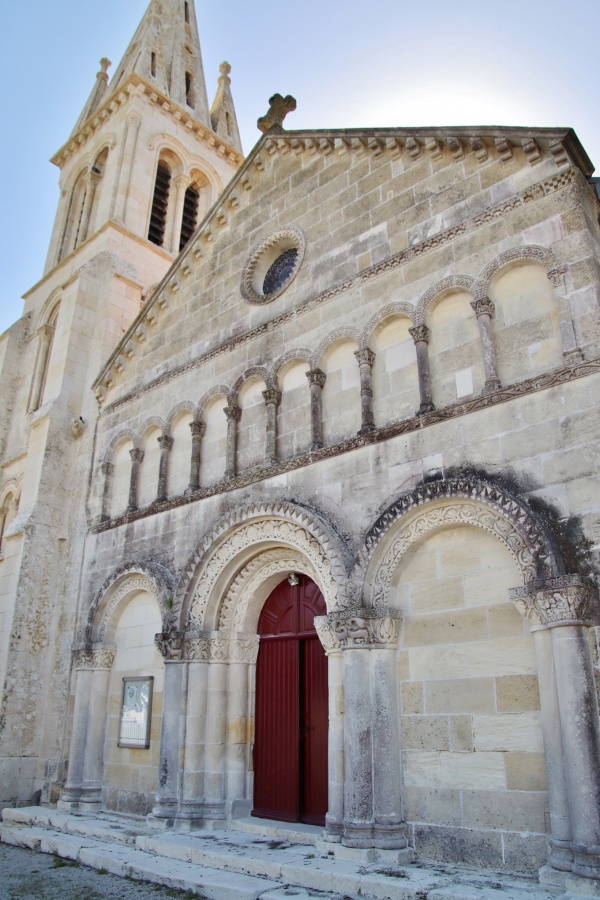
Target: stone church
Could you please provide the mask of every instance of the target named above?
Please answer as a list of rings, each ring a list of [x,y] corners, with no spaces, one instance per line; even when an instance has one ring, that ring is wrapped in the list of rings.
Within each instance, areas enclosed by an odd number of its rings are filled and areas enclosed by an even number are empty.
[[[209,106],[193,0],[153,0],[110,82],[106,59],[72,134],[51,160],[60,169],[60,197],[44,275],[25,296],[25,313],[0,339],[0,808],[36,804],[82,813],[108,811],[189,828],[223,828],[239,817],[306,823],[321,828],[334,854],[341,848],[403,851],[418,858],[535,874],[555,891],[600,891],[600,742],[596,685],[600,527],[600,235],[593,167],[573,130],[511,127],[292,130],[294,98],[274,95],[250,155],[242,154],[227,62],[221,66],[214,102]]]

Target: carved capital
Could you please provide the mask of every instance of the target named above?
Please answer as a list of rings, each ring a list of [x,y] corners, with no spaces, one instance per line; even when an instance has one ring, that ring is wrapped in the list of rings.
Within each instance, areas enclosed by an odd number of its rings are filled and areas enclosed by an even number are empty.
[[[159,633],[155,635],[155,643],[161,654],[165,660],[180,660],[183,658],[184,638],[184,633],[175,631]]]
[[[511,589],[510,596],[515,606],[528,621],[532,631],[570,625],[588,626],[597,623],[599,618],[597,587],[590,581],[578,575],[568,575],[553,579],[532,582],[522,587]]]
[[[224,411],[228,421],[232,421],[239,422],[241,418],[241,409],[234,405],[230,405],[226,407],[225,406]]]
[[[127,125],[129,129],[133,129],[137,130],[140,126],[142,121],[140,116],[136,113],[131,113],[127,118]]]
[[[281,391],[274,389],[269,389],[262,392],[266,405],[273,405],[278,406],[281,401]]]
[[[310,370],[306,372],[306,376],[311,386],[315,384],[322,388],[324,386],[326,379],[326,373],[317,367],[316,369]]]
[[[426,325],[422,324],[423,325],[417,325],[409,328],[409,332],[413,339],[414,343],[423,342],[428,343],[430,338],[431,331]]]
[[[486,295],[473,300],[470,305],[475,312],[477,317],[485,315],[492,317],[494,313],[494,303]]]
[[[144,457],[144,451],[138,448],[134,448],[129,451],[130,456],[133,463],[141,463]]]
[[[555,266],[549,269],[547,273],[547,276],[551,283],[555,287],[559,287],[564,284],[565,275],[568,273],[568,266],[563,264]]]
[[[41,344],[49,344],[51,341],[55,331],[54,327],[48,324],[44,324],[37,330],[37,334]]]
[[[116,653],[116,649],[113,645],[107,644],[82,644],[74,647],[73,654],[74,669],[111,669],[113,664]]]
[[[364,609],[341,611],[325,616],[315,618],[315,628],[327,653],[351,649],[395,649],[398,644],[402,616],[399,611]]]
[[[192,437],[197,437],[195,436],[203,437],[206,432],[206,424],[201,421],[192,421],[189,425]]]
[[[360,366],[366,365],[367,366],[372,367],[375,360],[375,353],[368,348],[367,348],[356,351],[354,354]]]
[[[174,441],[172,437],[167,435],[160,435],[157,439],[159,445],[162,450],[170,451],[172,449]]]

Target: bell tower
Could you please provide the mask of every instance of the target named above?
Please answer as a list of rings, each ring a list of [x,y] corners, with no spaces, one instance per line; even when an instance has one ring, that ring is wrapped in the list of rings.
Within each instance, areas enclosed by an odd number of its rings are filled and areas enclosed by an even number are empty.
[[[38,790],[46,801],[55,799],[63,773],[66,693],[77,614],[78,576],[89,519],[87,499],[90,488],[88,462],[92,454],[97,406],[90,386],[145,301],[243,161],[229,84],[218,83],[214,108],[224,113],[211,118],[203,69],[194,0],[151,0],[125,55],[109,80],[109,59],[102,58],[93,88],[68,140],[51,159],[60,171],[60,196],[43,278],[25,295],[25,315],[0,338],[0,704],[0,807],[31,801]]]

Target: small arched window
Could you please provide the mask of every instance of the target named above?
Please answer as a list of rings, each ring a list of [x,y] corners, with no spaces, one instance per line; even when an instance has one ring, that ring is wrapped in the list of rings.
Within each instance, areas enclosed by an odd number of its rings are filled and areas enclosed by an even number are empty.
[[[186,71],[185,78],[186,102],[188,106],[193,107],[194,103],[193,90],[193,81],[191,73]]]
[[[156,54],[155,52],[151,52],[151,73],[152,77],[156,77]]]
[[[163,246],[165,233],[171,177],[171,170],[162,159],[158,164],[152,206],[148,236],[149,240],[159,246]]]
[[[182,221],[179,251],[183,250],[191,238],[196,228],[198,218],[199,200],[199,191],[195,185],[191,185],[187,189],[185,194]]]
[[[189,2],[185,0],[184,5],[184,11],[185,23],[188,24],[190,23],[190,15]]]

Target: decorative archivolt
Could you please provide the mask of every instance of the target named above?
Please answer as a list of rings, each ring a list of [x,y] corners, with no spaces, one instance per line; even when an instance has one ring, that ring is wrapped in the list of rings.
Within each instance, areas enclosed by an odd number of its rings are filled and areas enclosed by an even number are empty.
[[[304,560],[303,570],[315,580],[322,592],[328,609],[336,609],[345,605],[347,573],[350,565],[349,554],[340,537],[314,513],[294,504],[283,501],[252,507],[240,508],[220,521],[206,536],[186,567],[176,591],[172,617],[182,630],[205,628],[208,621],[216,623],[225,580],[235,589],[235,580],[261,549],[285,548],[294,551]]]
[[[469,276],[456,275],[445,278],[434,285],[422,296],[417,305],[415,315],[415,324],[420,325],[424,324],[428,312],[431,306],[440,298],[449,294],[464,291],[473,293],[473,287],[476,280]]]
[[[262,366],[253,366],[244,371],[239,377],[234,384],[231,394],[234,399],[234,402],[237,402],[239,393],[247,381],[252,378],[257,378],[263,380],[267,389],[273,388],[268,370]]]
[[[114,571],[105,581],[94,597],[90,606],[82,642],[101,642],[105,639],[115,611],[126,596],[133,592],[145,591],[155,597],[160,609],[164,621],[168,626],[170,618],[170,610],[168,601],[174,594],[174,579],[172,574],[166,567],[154,562],[143,562],[141,563],[125,563]]]
[[[474,289],[475,297],[480,298],[488,295],[492,279],[503,269],[518,263],[534,262],[539,264],[545,268],[549,278],[553,282],[562,275],[563,271],[552,252],[544,247],[535,245],[531,245],[512,248],[504,252],[492,260],[483,270],[478,277]]]
[[[373,336],[383,325],[387,321],[394,318],[407,318],[411,324],[415,324],[415,318],[416,308],[411,304],[407,303],[397,302],[388,305],[379,311],[369,319],[360,332],[359,343],[359,349],[365,349],[369,347]]]
[[[137,434],[131,429],[127,428],[118,432],[111,440],[105,452],[102,463],[111,462],[114,453],[118,446],[127,440],[131,440],[135,449],[139,449],[139,440]]]
[[[203,418],[204,410],[208,403],[216,397],[222,395],[228,404],[233,403],[233,393],[226,385],[220,384],[215,386],[205,393],[199,401],[196,408],[195,420],[199,420]]]
[[[357,569],[356,582],[364,575],[365,606],[379,608],[387,607],[392,580],[403,555],[430,532],[446,528],[466,525],[484,529],[501,541],[514,558],[525,584],[532,582],[539,578],[550,578],[563,574],[565,567],[552,537],[522,500],[491,483],[467,478],[431,482],[402,497],[385,510],[370,529],[365,540],[365,547]]]
[[[165,431],[166,434],[170,435],[175,421],[182,413],[187,413],[195,417],[196,413],[196,404],[192,401],[182,401],[175,406],[170,412],[167,421]]]
[[[167,429],[167,423],[164,418],[157,416],[152,416],[147,419],[139,430],[140,437],[140,441],[144,439],[147,431],[152,428],[156,428],[160,429],[161,433],[165,434]]]
[[[309,366],[312,352],[309,348],[296,348],[288,351],[278,358],[272,366],[270,370],[270,380],[272,385],[275,386],[278,384],[278,379],[282,369],[290,362],[306,362]]]
[[[324,338],[310,358],[311,368],[315,368],[319,366],[325,352],[332,346],[338,342],[345,340],[353,341],[360,347],[360,333],[356,328],[350,327],[342,327],[335,330]]]
[[[273,577],[283,573],[288,574],[293,571],[305,574],[318,583],[319,574],[305,555],[296,549],[286,547],[268,550],[254,557],[239,573],[231,584],[221,605],[218,616],[218,631],[237,632],[248,630],[245,626],[250,606],[261,586],[270,581]]]

